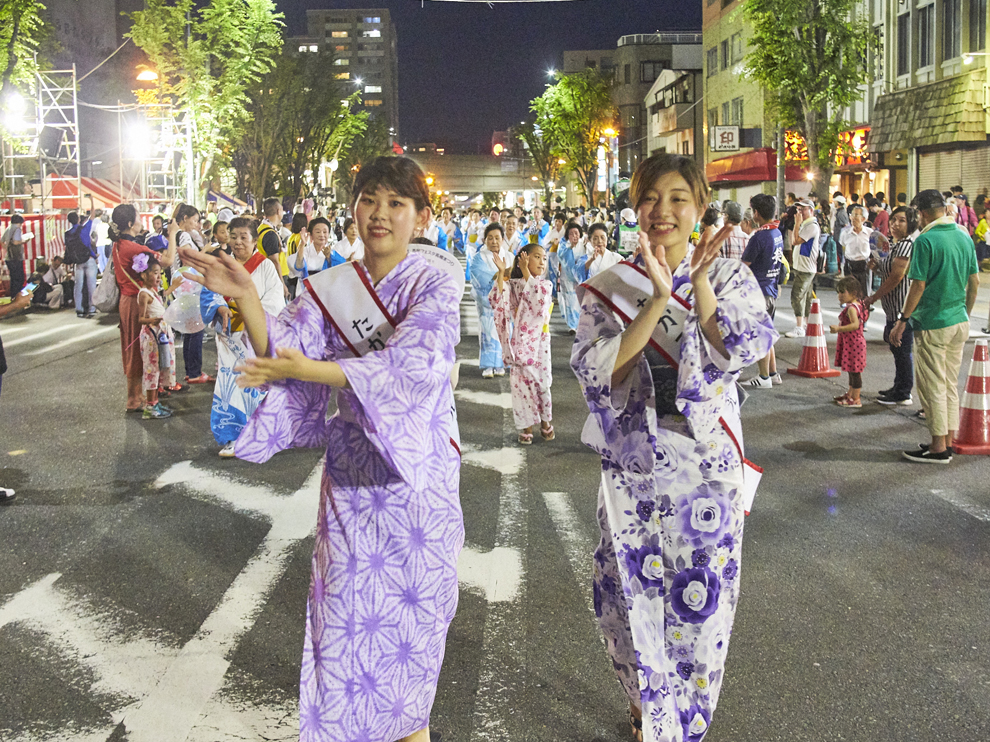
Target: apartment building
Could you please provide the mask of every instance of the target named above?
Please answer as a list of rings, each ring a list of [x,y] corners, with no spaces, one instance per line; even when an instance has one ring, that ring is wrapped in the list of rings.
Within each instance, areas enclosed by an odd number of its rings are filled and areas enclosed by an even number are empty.
[[[674,153],[693,157],[703,164],[704,152],[704,109],[701,96],[703,87],[702,51],[698,46],[696,57],[689,69],[663,70],[647,94],[644,103],[648,113],[647,150],[650,156],[661,153]]]
[[[627,35],[619,38],[615,50],[564,51],[564,73],[573,73],[588,68],[596,68],[614,77],[615,84],[613,100],[619,111],[619,131],[615,161],[618,169],[633,172],[640,162],[649,155],[646,96],[662,71],[673,69],[688,69],[697,62],[701,41],[701,33],[653,33]]]
[[[926,188],[947,189],[960,184],[971,199],[990,188],[990,148],[987,138],[990,128],[990,90],[987,85],[988,21],[988,0],[882,0],[883,15],[876,22],[876,32],[883,43],[882,66],[884,91],[878,97],[872,113],[869,153],[891,173],[891,192],[905,191],[909,197]]]
[[[307,35],[288,39],[287,47],[299,53],[312,53],[327,49],[334,53],[334,74],[337,79],[354,84],[362,92],[362,105],[374,115],[384,117],[389,123],[393,142],[399,137],[397,43],[395,30],[388,8],[366,9],[329,9],[307,10]]]

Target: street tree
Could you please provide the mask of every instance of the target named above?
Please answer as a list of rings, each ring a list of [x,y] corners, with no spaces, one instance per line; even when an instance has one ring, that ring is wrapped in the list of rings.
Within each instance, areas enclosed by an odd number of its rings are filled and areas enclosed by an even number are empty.
[[[0,100],[6,102],[12,90],[26,91],[34,89],[36,73],[38,69],[36,55],[42,42],[48,35],[48,28],[42,15],[45,8],[42,4],[31,0],[8,0],[0,4],[0,68]]]
[[[131,14],[133,25],[128,35],[146,54],[159,75],[161,101],[174,103],[191,118],[197,182],[201,183],[201,198],[209,180],[233,149],[231,145],[240,138],[248,117],[249,91],[271,70],[282,46],[283,15],[277,12],[274,0],[209,0],[205,4],[187,0],[145,0],[145,9]]]
[[[332,75],[325,74],[334,61],[332,53],[322,52],[318,54],[283,54],[276,65],[251,92],[247,108],[248,120],[232,156],[240,197],[251,194],[260,199],[274,194],[276,182],[280,196],[297,196],[311,189],[312,181],[306,181],[306,173],[316,174],[322,161],[331,159],[363,132],[368,113],[355,111],[361,94],[351,92]]]
[[[827,201],[829,185],[840,148],[839,134],[850,125],[843,119],[843,109],[862,98],[861,86],[870,81],[866,61],[874,38],[868,19],[861,15],[861,4],[856,0],[747,0],[742,10],[753,31],[745,64],[746,74],[764,87],[768,116],[782,126],[800,132],[805,140],[813,173],[812,190],[821,199]]]
[[[366,123],[366,130],[359,136],[352,139],[348,146],[342,147],[338,156],[340,167],[338,171],[338,180],[340,185],[345,186],[347,193],[347,201],[353,196],[350,192],[357,174],[363,165],[380,156],[392,154],[393,150],[391,143],[388,120],[383,116],[377,113],[369,117]],[[338,201],[345,201],[338,196]]]
[[[566,169],[575,173],[583,190],[588,206],[596,203],[594,194],[597,177],[599,148],[603,146],[606,130],[616,128],[617,109],[612,101],[612,79],[592,68],[579,73],[559,75],[555,84],[549,85],[543,94],[531,102],[531,109],[536,115],[536,122],[552,150],[562,154],[567,162]]]
[[[538,173],[544,193],[544,204],[550,206],[552,197],[553,184],[559,183],[562,166],[563,152],[557,150],[552,144],[550,139],[534,122],[528,122],[514,129],[519,138],[526,146],[526,150],[531,161]]]

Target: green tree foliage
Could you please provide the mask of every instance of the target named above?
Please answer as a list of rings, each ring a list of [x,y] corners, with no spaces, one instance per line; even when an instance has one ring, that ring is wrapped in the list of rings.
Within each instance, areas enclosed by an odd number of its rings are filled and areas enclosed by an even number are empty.
[[[531,161],[539,174],[544,193],[544,205],[551,206],[553,184],[559,183],[562,166],[560,162],[563,157],[563,153],[555,149],[549,138],[535,123],[529,122],[515,129],[517,136],[525,143],[528,155]]]
[[[744,16],[754,30],[746,60],[746,74],[764,86],[769,114],[784,126],[799,131],[807,142],[810,164],[816,169],[813,190],[821,198],[826,199],[839,145],[838,134],[849,126],[842,116],[843,109],[862,98],[861,86],[869,81],[866,61],[872,41],[872,32],[867,18],[859,17],[862,5],[855,0],[748,0],[743,7]]]
[[[46,6],[32,0],[6,0],[0,3],[0,100],[5,100],[13,87],[23,92],[34,89],[36,72],[38,68],[35,59],[41,43],[48,35],[48,30],[42,15]]]
[[[340,167],[337,173],[338,202],[350,201],[350,191],[357,173],[363,165],[380,156],[392,154],[391,138],[389,132],[389,122],[384,116],[376,114],[368,118],[366,131],[360,136],[354,138],[348,146],[342,148],[338,157]],[[346,193],[341,191],[341,186],[346,186]]]
[[[210,0],[205,4],[187,0],[145,0],[145,9],[132,14],[133,26],[128,35],[147,55],[159,74],[161,99],[174,102],[192,116],[194,152],[198,157],[196,178],[201,184],[207,182],[241,135],[248,118],[249,93],[272,68],[282,46],[282,17],[272,0]]]
[[[311,190],[321,162],[331,159],[365,131],[368,112],[353,112],[360,99],[360,93],[352,93],[332,75],[326,73],[334,61],[331,53],[314,54],[284,54],[251,93],[247,108],[248,120],[231,160],[237,173],[238,193],[243,197],[249,193],[260,199],[274,194],[276,182],[280,196],[298,196]]]
[[[556,83],[548,86],[543,95],[531,101],[531,109],[536,115],[536,122],[552,150],[562,154],[567,161],[566,168],[576,174],[589,206],[595,203],[594,193],[598,167],[598,153],[606,129],[616,127],[617,110],[612,101],[612,80],[593,68],[579,73],[559,76]]]

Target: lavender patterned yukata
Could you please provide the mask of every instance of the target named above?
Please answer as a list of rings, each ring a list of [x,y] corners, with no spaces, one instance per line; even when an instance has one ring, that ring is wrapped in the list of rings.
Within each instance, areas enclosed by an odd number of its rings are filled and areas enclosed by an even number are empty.
[[[766,354],[777,336],[766,310],[761,291],[749,268],[736,261],[717,259],[708,274],[718,299],[717,319],[730,359],[713,350],[702,333],[693,306],[688,314],[680,343],[681,361],[676,370],[650,347],[619,387],[609,386],[625,322],[589,290],[579,289],[583,306],[570,363],[582,386],[591,413],[581,439],[601,454],[603,474],[598,513],[602,539],[594,557],[594,607],[618,678],[630,699],[642,705],[645,742],[699,742],[707,732],[717,702],[739,589],[739,571],[744,512],[740,501],[741,455],[718,419],[739,418],[736,378],[740,370]],[[674,292],[691,302],[688,272],[690,253],[674,272]]]
[[[337,390],[338,413],[325,420],[331,390],[328,386],[291,380],[275,383],[237,441],[237,457],[261,463],[285,448],[327,446],[312,569],[300,690],[300,739],[304,742],[391,742],[427,727],[443,657],[446,632],[455,612],[458,594],[456,563],[465,536],[459,498],[459,454],[452,443],[453,425],[450,374],[459,337],[461,286],[417,255],[409,254],[376,286],[377,295],[398,325],[383,349],[355,359],[307,291],[269,322],[270,346],[297,348],[313,359],[338,361],[347,377],[350,388]]]

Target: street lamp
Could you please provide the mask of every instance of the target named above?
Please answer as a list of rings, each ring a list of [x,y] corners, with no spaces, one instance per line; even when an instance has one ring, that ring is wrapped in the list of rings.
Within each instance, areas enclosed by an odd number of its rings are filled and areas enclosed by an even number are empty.
[[[148,68],[145,68],[137,75],[136,80],[142,82],[154,82],[158,81],[159,77],[155,71]]]

